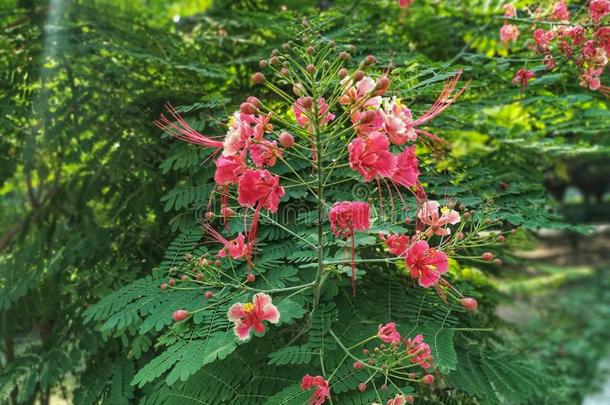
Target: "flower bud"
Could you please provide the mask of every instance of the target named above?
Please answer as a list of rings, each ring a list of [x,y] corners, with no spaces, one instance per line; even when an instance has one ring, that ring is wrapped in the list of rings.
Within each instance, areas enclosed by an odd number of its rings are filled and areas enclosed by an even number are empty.
[[[213,296],[214,295],[212,291],[207,291],[204,293],[204,297],[207,299],[211,299]]]
[[[361,70],[359,70],[355,72],[353,78],[354,76],[354,80],[357,82],[361,81],[365,76],[365,73]]]
[[[460,231],[460,232],[457,233],[457,239],[459,240],[463,240],[465,236],[465,234],[464,233]]]
[[[276,56],[272,56],[270,59],[270,63],[273,65],[275,65],[279,64],[279,58]]]
[[[503,181],[499,183],[499,186],[500,190],[504,191],[506,190],[511,186],[506,182]]]
[[[348,73],[347,69],[343,68],[341,68],[338,72],[338,76],[342,79],[346,77],[348,74]]]
[[[252,81],[256,84],[261,84],[265,82],[265,77],[261,72],[257,72],[252,75]]]
[[[268,65],[268,64],[267,60],[263,59],[262,58],[259,62],[259,67],[263,69],[267,67]]]
[[[271,53],[271,56],[277,56],[279,52],[278,49],[273,49]]]
[[[202,266],[208,266],[209,264],[209,263],[208,259],[202,256],[199,260],[199,265]]]
[[[334,48],[336,46],[336,42],[334,40],[330,40],[328,43],[328,45],[330,48]]]
[[[282,147],[286,148],[290,148],[294,146],[295,140],[293,135],[287,132],[282,132],[279,136],[279,142]]]
[[[345,52],[341,52],[339,55],[340,59],[345,62],[349,61],[350,57],[351,58],[350,54],[349,54]]]
[[[374,92],[375,97],[376,96],[383,95],[387,89],[389,85],[390,81],[389,80],[385,75],[377,80]]]
[[[205,219],[208,221],[213,221],[215,217],[215,216],[214,212],[210,211],[209,211],[205,213]]]
[[[498,237],[498,241],[503,242],[504,242],[506,238],[505,237],[504,235],[499,235]]]
[[[172,317],[172,318],[175,322],[179,322],[184,320],[188,318],[190,315],[190,313],[188,311],[184,310],[180,309],[182,310],[177,310],[173,312]]]
[[[189,277],[186,275],[182,275],[181,278],[182,281],[186,281],[189,280]]]
[[[195,279],[198,281],[203,281],[204,279],[205,278],[203,273],[199,272],[197,274],[196,272]]]
[[[414,404],[414,396],[409,394],[405,396],[405,400],[407,404]]]
[[[175,286],[176,282],[176,280],[172,278],[171,277],[168,281],[169,286],[173,286],[171,287]]]
[[[252,115],[256,114],[257,110],[256,105],[255,107],[252,103],[246,102],[245,102],[240,105],[240,112],[244,114],[251,115]]]
[[[330,67],[330,62],[328,60],[324,60],[322,63],[322,65],[325,69],[326,68]]]
[[[284,51],[288,51],[290,49],[290,45],[289,43],[285,43],[282,46],[282,48]]]
[[[491,252],[485,252],[481,255],[481,259],[483,259],[485,261],[489,262],[493,260],[494,256]]]
[[[374,121],[377,115],[375,111],[370,110],[366,110],[361,116],[360,121],[361,124],[366,124],[370,123]]]
[[[308,64],[306,67],[306,71],[311,75],[315,73],[315,66],[312,64]]]
[[[300,96],[304,94],[304,89],[301,83],[296,83],[293,87],[292,89],[294,94],[298,96]]]
[[[313,55],[315,52],[315,48],[313,46],[309,46],[308,48],[307,46],[306,53],[309,55]]]
[[[468,311],[473,311],[477,309],[478,305],[478,303],[476,299],[470,297],[466,297],[459,300],[461,306]]]
[[[405,224],[407,224],[407,225],[411,224],[412,220],[410,217],[406,217],[408,218],[405,218]]]
[[[362,353],[365,355],[369,355],[369,353],[370,353],[368,349],[363,349]]]
[[[364,365],[363,363],[358,361],[359,362],[354,362],[353,364],[353,368],[357,370],[358,370],[362,369]]]
[[[254,274],[252,273],[248,273],[246,278],[246,282],[249,283],[250,283],[254,282],[256,278]]]
[[[351,45],[347,45],[346,50],[347,48],[347,52],[352,53],[354,53],[356,49],[355,46]]]
[[[190,253],[188,253],[184,255],[184,259],[187,261],[189,261],[193,259],[193,255]]]
[[[253,96],[249,96],[247,99],[247,102],[250,103],[256,107],[260,107],[261,103],[261,102],[257,97]]]
[[[214,263],[215,266],[220,266],[222,264],[220,260],[216,260]]]
[[[417,374],[412,372],[413,373],[408,373],[407,376],[409,379],[415,379],[417,378]]]
[[[434,381],[434,376],[431,374],[427,374],[422,378],[422,382],[425,384],[432,384]]]
[[[166,283],[162,283],[160,287],[161,290],[166,290],[168,288],[168,284]]]
[[[366,383],[360,383],[358,386],[358,388],[360,392],[364,392],[366,389]]]
[[[503,259],[497,258],[494,260],[494,264],[499,267],[500,267],[504,264],[502,260]]]
[[[312,108],[313,102],[311,97],[309,96],[302,98],[302,103],[303,108],[308,109]]]
[[[284,76],[288,76],[289,74],[289,70],[285,67],[280,70],[280,74]]]
[[[371,65],[377,62],[376,58],[372,55],[368,55],[365,59],[364,61],[365,65]]]
[[[380,388],[382,391],[386,391],[388,389],[387,384],[382,384],[380,387]]]

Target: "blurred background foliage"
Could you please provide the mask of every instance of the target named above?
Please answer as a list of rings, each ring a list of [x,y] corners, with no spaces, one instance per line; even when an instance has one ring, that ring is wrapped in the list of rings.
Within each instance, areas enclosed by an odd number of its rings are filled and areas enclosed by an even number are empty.
[[[533,81],[525,91],[510,84],[513,73],[531,55],[518,49],[507,50],[498,40],[502,4],[487,0],[417,0],[410,9],[400,9],[394,0],[260,1],[166,1],[0,0],[0,331],[0,402],[47,404],[61,397],[75,403],[127,403],[149,401],[163,380],[142,389],[129,383],[150,354],[156,333],[136,334],[137,325],[128,322],[114,333],[100,333],[94,323],[84,323],[83,312],[112,292],[151,273],[178,232],[192,226],[197,205],[208,197],[196,191],[209,181],[210,171],[201,166],[205,153],[162,136],[152,123],[167,101],[180,105],[200,129],[222,133],[221,121],[248,95],[254,92],[249,79],[259,60],[299,33],[304,18],[327,38],[356,45],[358,55],[376,54],[381,64],[397,72],[396,90],[418,114],[428,108],[445,73],[462,66],[471,86],[457,105],[434,122],[434,130],[451,144],[441,162],[433,150],[421,154],[430,163],[424,177],[433,193],[454,195],[468,206],[494,205],[492,215],[519,229],[509,240],[510,250],[499,251],[506,265],[501,268],[465,263],[456,277],[491,289],[485,305],[498,311],[489,314],[512,348],[543,364],[555,382],[528,402],[574,404],[592,389],[598,360],[609,353],[607,273],[609,245],[603,229],[588,226],[609,221],[610,145],[608,99],[580,87],[573,73],[560,71]],[[459,404],[475,401],[473,392],[453,393]],[[561,233],[538,235],[540,227]],[[573,8],[586,2],[570,1]]]

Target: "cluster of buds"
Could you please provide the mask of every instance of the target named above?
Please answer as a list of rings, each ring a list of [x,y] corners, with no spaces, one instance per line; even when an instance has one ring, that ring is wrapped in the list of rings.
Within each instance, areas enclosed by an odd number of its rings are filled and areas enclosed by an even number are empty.
[[[610,27],[604,24],[610,14],[610,0],[590,0],[586,16],[575,15],[572,17],[564,0],[558,0],[549,8],[540,7],[533,11],[528,11],[532,20],[532,48],[535,53],[541,56],[544,64],[548,70],[555,70],[561,62],[572,64],[578,69],[580,80],[580,85],[594,91],[599,91],[606,95],[610,95],[610,87],[602,85],[601,78],[608,63],[608,57],[610,53]],[[534,72],[525,68],[520,68],[514,76],[513,82],[524,87],[535,76]],[[516,41],[518,34],[518,28],[509,24],[517,34],[512,36],[501,32],[502,41],[509,39]],[[512,5],[507,5],[511,10],[509,17],[516,17],[516,11]]]

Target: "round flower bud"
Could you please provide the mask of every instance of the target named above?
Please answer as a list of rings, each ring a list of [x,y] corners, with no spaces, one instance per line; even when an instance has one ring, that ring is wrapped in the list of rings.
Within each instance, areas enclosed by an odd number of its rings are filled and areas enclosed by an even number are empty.
[[[203,281],[204,279],[205,278],[203,273],[199,272],[195,275],[195,279],[198,281]]]
[[[302,103],[303,108],[308,109],[312,108],[313,102],[311,97],[309,96],[302,98]]]
[[[336,46],[336,42],[334,40],[330,40],[328,43],[328,45],[330,48],[334,48]]]
[[[361,70],[359,70],[355,72],[353,78],[354,76],[354,80],[357,82],[361,81],[365,76],[365,73]]]
[[[473,311],[477,309],[478,305],[478,303],[476,299],[470,297],[466,297],[459,300],[461,306],[468,311]]]
[[[259,62],[259,67],[263,69],[267,67],[268,65],[268,64],[267,60],[263,59],[262,58]]]
[[[247,102],[250,103],[256,107],[260,107],[261,103],[261,102],[257,97],[253,96],[249,96],[247,99]]]
[[[370,353],[368,349],[363,349],[362,353],[365,355],[369,355],[369,353]]]
[[[278,49],[273,49],[271,53],[271,56],[277,56],[279,52]]]
[[[248,273],[246,278],[246,282],[249,283],[250,283],[254,282],[256,278],[254,274],[252,273]]]
[[[388,87],[390,83],[389,79],[385,76],[383,76],[377,80],[375,89],[374,94],[376,96],[384,94]]]
[[[296,83],[293,87],[292,89],[294,94],[298,96],[300,96],[305,92],[301,83]]]
[[[347,48],[347,52],[352,53],[354,53],[356,49],[355,46],[351,45],[347,45],[346,50]]]
[[[205,266],[209,265],[209,263],[208,259],[202,256],[199,260],[199,265],[201,266]]]
[[[324,68],[328,68],[330,66],[330,62],[328,60],[324,60],[322,63],[322,65]]]
[[[210,211],[209,211],[205,213],[205,219],[208,221],[213,221],[215,217],[215,216],[214,212]]]
[[[289,50],[290,49],[290,45],[289,43],[285,43],[282,45],[282,49],[285,51]]]
[[[245,102],[240,105],[240,112],[244,114],[251,115],[252,115],[256,114],[257,110],[256,105],[255,107],[252,103],[246,102]]]
[[[172,317],[172,318],[175,322],[179,322],[184,320],[188,318],[190,315],[190,313],[188,311],[184,310],[180,309],[182,310],[177,310],[173,312]]]
[[[207,299],[211,299],[214,295],[212,291],[207,291],[204,293],[204,297]]]
[[[220,260],[216,260],[214,263],[215,266],[219,266],[221,265],[221,261]]]
[[[358,386],[358,388],[360,392],[364,392],[366,389],[366,383],[360,383]]]
[[[504,242],[506,238],[505,237],[504,235],[499,235],[498,237],[498,241],[503,242]]]
[[[340,59],[345,62],[350,61],[348,60],[352,57],[346,52],[341,52],[339,55]]]
[[[405,224],[407,224],[407,225],[411,224],[412,220],[410,217],[406,217],[408,218],[405,218]]]
[[[252,75],[252,81],[256,84],[261,84],[265,82],[265,77],[261,72],[257,72]]]
[[[186,281],[189,280],[189,277],[186,275],[182,275],[181,278],[182,281]]]
[[[365,58],[364,63],[367,65],[371,65],[377,62],[376,58],[372,55],[369,55]]]
[[[306,71],[310,74],[314,74],[316,69],[314,68],[316,67],[312,64],[308,64],[306,67]]]
[[[279,58],[276,56],[272,56],[270,59],[270,63],[273,65],[275,65],[279,64]]]
[[[174,285],[175,287],[176,281],[176,280],[172,278],[170,278],[168,282],[169,285],[173,287]]]
[[[408,373],[407,376],[409,379],[415,379],[417,378],[417,374],[412,372],[413,373]]]
[[[168,284],[166,283],[162,283],[160,287],[161,290],[166,290],[168,288]]]
[[[499,267],[500,267],[504,264],[502,260],[500,258],[496,258],[494,261],[494,264]]]
[[[432,384],[434,381],[434,376],[431,374],[427,374],[422,378],[422,382],[425,384]]]
[[[280,70],[281,75],[286,76],[290,75],[289,74],[289,70],[285,67]]]
[[[338,72],[338,76],[342,79],[346,77],[348,74],[348,73],[347,69],[343,68],[341,68]]]
[[[315,52],[315,48],[312,46],[308,46],[310,47],[307,47],[306,51],[308,55],[313,55]]]
[[[485,252],[481,255],[481,259],[483,259],[485,261],[489,262],[493,260],[494,256],[491,252]]]
[[[354,362],[353,364],[353,368],[357,370],[358,370],[362,369],[364,365],[362,364],[364,363],[357,361],[359,362]]]
[[[184,255],[184,259],[187,261],[189,261],[193,259],[193,255],[190,253],[188,253]]]
[[[415,402],[414,396],[409,394],[405,396],[405,400],[407,404],[414,404],[414,400]]]
[[[461,231],[457,233],[457,239],[459,240],[463,240],[465,236],[463,232],[462,233]]]
[[[286,148],[290,148],[294,146],[295,140],[293,135],[287,132],[282,132],[279,136],[279,142],[282,147]]]
[[[388,388],[387,384],[382,384],[380,387],[380,388],[382,391],[386,391]]]

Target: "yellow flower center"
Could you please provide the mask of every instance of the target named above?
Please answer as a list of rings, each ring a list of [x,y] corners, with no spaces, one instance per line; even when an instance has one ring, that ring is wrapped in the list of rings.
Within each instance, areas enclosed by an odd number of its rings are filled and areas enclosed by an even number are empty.
[[[248,313],[249,312],[254,308],[254,304],[252,303],[245,303],[243,307],[244,312]]]
[[[442,214],[446,214],[450,212],[450,209],[447,207],[442,207],[440,210]]]

